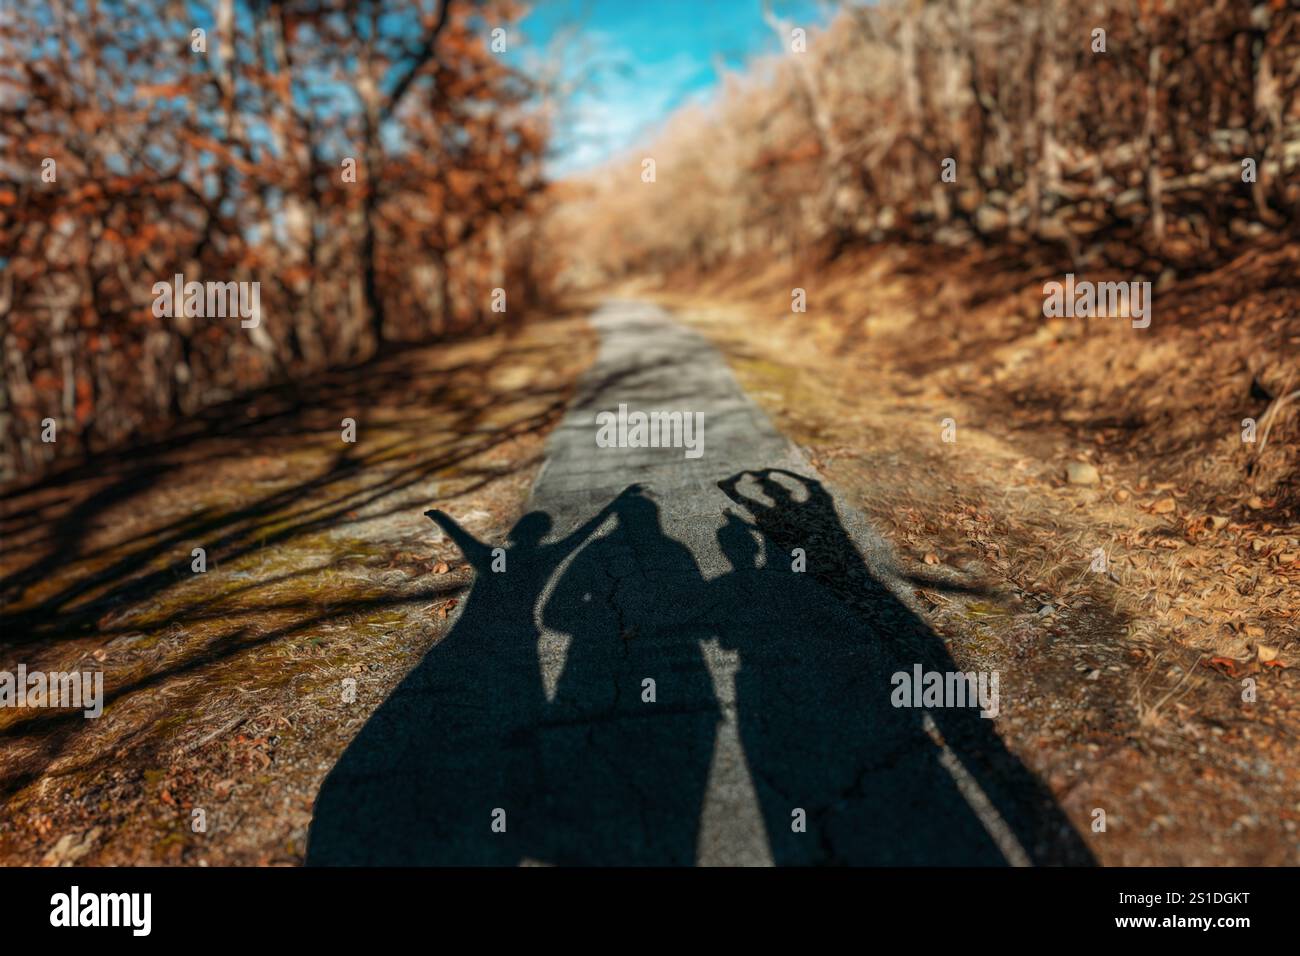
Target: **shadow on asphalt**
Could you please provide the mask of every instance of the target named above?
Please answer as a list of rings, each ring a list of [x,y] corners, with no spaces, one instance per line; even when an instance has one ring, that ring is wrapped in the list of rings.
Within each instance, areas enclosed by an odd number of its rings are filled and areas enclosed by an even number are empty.
[[[379,707],[326,778],[316,804],[306,859],[312,865],[513,865],[526,861],[571,865],[689,865],[695,863],[715,741],[724,714],[702,645],[711,639],[736,654],[735,719],[772,859],[779,865],[924,865],[1091,864],[1090,853],[1042,784],[1009,752],[976,707],[894,707],[892,674],[958,670],[938,637],[871,574],[821,483],[787,471],[742,472],[718,484],[736,506],[716,534],[731,570],[706,581],[689,549],[663,532],[658,504],[633,485],[563,540],[543,545],[552,520],[540,511],[520,518],[501,551],[479,542],[441,511],[428,513],[459,546],[478,574],[458,623]],[[538,614],[545,627],[569,638],[554,694],[545,693],[539,654]],[[796,547],[806,552],[806,572],[791,570]]]

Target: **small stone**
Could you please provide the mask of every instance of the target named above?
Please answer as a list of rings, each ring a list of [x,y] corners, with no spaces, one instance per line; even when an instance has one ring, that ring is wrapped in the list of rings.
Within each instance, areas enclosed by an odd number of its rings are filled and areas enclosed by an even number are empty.
[[[1098,470],[1091,464],[1084,462],[1070,462],[1067,466],[1067,480],[1069,484],[1084,485],[1094,485],[1099,483],[1100,477]]]
[[[45,855],[42,861],[43,866],[71,866],[91,851],[102,832],[102,828],[95,827],[83,834],[68,833],[61,837],[57,842]]]

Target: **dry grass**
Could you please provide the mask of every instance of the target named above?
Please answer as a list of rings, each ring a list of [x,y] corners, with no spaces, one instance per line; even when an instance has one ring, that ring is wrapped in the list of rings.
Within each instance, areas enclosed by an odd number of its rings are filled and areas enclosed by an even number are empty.
[[[507,527],[526,497],[546,433],[564,408],[574,379],[593,355],[593,336],[578,319],[531,325],[521,333],[399,353],[377,364],[228,405],[208,425],[219,434],[166,442],[112,461],[66,471],[30,490],[11,489],[3,504],[7,547],[0,559],[7,643],[0,669],[103,670],[107,704],[98,721],[54,710],[0,710],[0,783],[6,798],[0,821],[0,862],[268,864],[301,862],[311,803],[322,778],[368,715],[441,634],[470,577],[454,547],[431,533],[423,509],[443,506],[478,534],[492,538]],[[357,443],[341,442],[339,422],[346,416],[357,420]],[[191,548],[207,547],[207,572],[191,573]],[[342,680],[356,679],[356,703],[343,702]],[[195,808],[206,811],[207,833],[192,832]]]
[[[788,276],[750,268],[750,286],[736,289],[725,275],[699,287],[702,293],[754,298],[771,317],[758,335],[800,355],[841,405],[856,396],[868,380],[886,396],[885,430],[892,421],[916,453],[954,473],[956,490],[977,482],[987,464],[1003,482],[980,494],[1027,527],[1039,522],[1050,548],[1016,554],[1012,567],[1019,586],[1084,587],[1095,548],[1106,551],[1111,602],[1141,619],[1135,626],[1154,635],[1167,633],[1207,650],[1244,657],[1253,642],[1276,646],[1295,637],[1293,589],[1300,580],[1300,419],[1293,404],[1272,415],[1296,370],[1300,330],[1294,274],[1300,274],[1300,246],[1253,252],[1235,264],[1158,296],[1152,329],[1135,330],[1116,320],[1043,320],[1041,282],[1031,271],[992,273],[977,254],[926,270],[922,252],[880,250],[802,276],[812,304],[808,315],[790,315]],[[1085,461],[1099,470],[1097,485],[1068,485],[1066,464]],[[1273,425],[1267,444],[1241,441],[1244,418]],[[941,420],[955,420],[958,443],[941,443]],[[867,435],[843,434],[845,448],[857,449]],[[1054,513],[1076,515],[1070,528],[1050,521]],[[763,350],[737,340],[748,354]]]
[[[1032,270],[996,272],[975,256],[935,264],[924,251],[876,250],[803,272],[796,284],[783,269],[739,268],[702,283],[677,277],[661,296],[722,345],[746,388],[895,544],[930,620],[965,666],[1001,670],[1008,700],[998,730],[1052,788],[1104,863],[1296,863],[1299,804],[1300,636],[1296,632],[1298,419],[1279,417],[1266,448],[1240,447],[1240,418],[1262,415],[1270,400],[1250,397],[1252,384],[1282,395],[1300,331],[1290,292],[1276,282],[1297,251],[1285,248],[1255,254],[1189,287],[1167,286],[1158,299],[1152,328],[1046,324],[1029,311],[1042,286]],[[1069,484],[1064,477],[1070,461],[1092,463],[1101,477],[1096,485]],[[790,314],[791,285],[808,288],[809,313]],[[1232,287],[1231,322],[1205,295]],[[1109,813],[1109,833],[1091,833],[1093,808]],[[956,420],[957,442],[941,441],[945,418]],[[1257,702],[1241,701],[1245,678],[1256,684]],[[1093,570],[1097,548],[1106,554],[1105,571]]]

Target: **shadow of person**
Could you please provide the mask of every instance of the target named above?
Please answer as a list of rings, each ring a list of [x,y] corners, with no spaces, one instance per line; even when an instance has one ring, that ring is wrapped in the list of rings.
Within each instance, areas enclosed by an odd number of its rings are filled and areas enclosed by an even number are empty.
[[[574,865],[692,865],[696,859],[699,827],[720,712],[700,641],[711,636],[696,625],[706,595],[700,569],[686,546],[664,534],[657,505],[644,494],[624,494],[615,504],[617,523],[613,531],[588,543],[561,576],[543,609],[544,626],[569,636],[568,652],[541,730],[542,785],[537,796],[545,806],[545,845],[538,853],[549,862]]]
[[[564,559],[612,514],[612,502],[561,541],[543,545],[552,520],[542,511],[525,514],[509,533],[507,546],[495,552],[438,509],[426,512],[457,545],[475,571],[475,579],[460,618],[371,716],[322,784],[309,834],[308,865],[514,865],[527,855],[522,835],[537,829],[527,821],[538,769],[535,733],[546,703],[538,661],[534,609],[546,584]]]
[[[740,652],[735,692],[739,732],[776,864],[959,865],[1091,862],[1090,854],[1044,787],[1006,749],[978,708],[894,708],[895,673],[913,674],[914,665],[947,674],[958,670],[937,636],[873,576],[838,517],[831,496],[819,482],[781,469],[741,473],[719,483],[719,488],[754,517],[754,527],[730,514],[716,536],[731,570],[710,582],[712,617],[724,645]],[[739,489],[748,475],[769,503]],[[806,572],[793,570],[795,548],[805,551]],[[803,811],[807,832],[797,830],[798,811]]]

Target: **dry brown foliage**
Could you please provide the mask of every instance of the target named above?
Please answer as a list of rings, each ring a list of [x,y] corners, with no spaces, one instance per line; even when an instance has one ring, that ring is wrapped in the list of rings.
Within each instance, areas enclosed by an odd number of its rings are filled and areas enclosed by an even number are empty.
[[[386,342],[421,340],[477,328],[505,318],[491,311],[491,289],[517,295],[528,280],[516,250],[528,248],[528,210],[540,187],[545,125],[532,107],[530,83],[485,47],[483,23],[508,23],[522,12],[513,0],[384,0],[265,3],[217,0],[208,24],[191,22],[191,7],[173,0],[9,4],[0,25],[0,297],[0,477],[36,473],[52,459],[115,447],[139,433],[270,381],[293,379],[366,357]],[[154,317],[152,286],[177,274],[189,281],[260,281],[262,324],[251,330],[230,319]],[[57,443],[42,444],[40,422],[48,416],[58,421]],[[206,53],[193,50],[191,30],[206,27]],[[347,158],[357,161],[354,183],[343,177]],[[42,177],[45,159],[54,160],[55,181]]]
[[[719,104],[677,117],[657,143],[583,182],[587,206],[571,204],[553,228],[575,251],[573,281],[687,267],[703,271],[745,255],[792,260],[814,251],[833,257],[854,243],[903,240],[1055,249],[1060,262],[1077,270],[1112,266],[1154,277],[1167,268],[1180,272],[1221,264],[1264,233],[1295,234],[1300,193],[1300,10],[1285,1],[1191,0],[990,2],[885,0],[878,7],[850,6],[807,41],[807,53],[790,53],[792,24],[770,18],[787,53],[729,81]],[[657,160],[657,182],[643,185],[638,176],[643,155]],[[1243,159],[1254,160],[1259,181],[1243,183]],[[955,183],[940,178],[945,159],[955,160]],[[1093,51],[1095,29],[1105,29],[1105,53]]]

